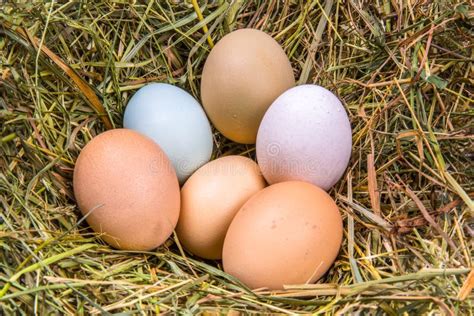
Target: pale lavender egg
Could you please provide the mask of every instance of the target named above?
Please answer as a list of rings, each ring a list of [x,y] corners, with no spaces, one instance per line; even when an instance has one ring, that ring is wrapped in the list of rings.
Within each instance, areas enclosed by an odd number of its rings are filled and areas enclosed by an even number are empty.
[[[258,163],[265,178],[270,184],[292,180],[299,180],[309,182],[326,190],[330,189],[342,176],[350,160],[352,143],[352,135],[351,126],[345,110],[339,99],[331,91],[316,85],[301,85],[288,90],[276,99],[265,114],[258,131],[256,146]]]

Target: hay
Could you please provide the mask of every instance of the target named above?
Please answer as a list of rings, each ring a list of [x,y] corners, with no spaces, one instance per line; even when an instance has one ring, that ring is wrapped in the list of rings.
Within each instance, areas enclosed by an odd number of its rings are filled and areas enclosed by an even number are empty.
[[[0,114],[1,125],[0,314],[92,314],[101,312],[211,314],[233,312],[260,313],[317,313],[424,314],[433,313],[472,315],[474,276],[471,272],[474,229],[472,225],[473,203],[473,58],[472,7],[460,1],[351,1],[212,1],[206,2],[156,1],[130,3],[118,0],[69,2],[17,1],[0,4]],[[120,127],[125,104],[135,90],[150,81],[164,81],[179,85],[198,97],[201,69],[211,46],[230,30],[245,27],[264,29],[280,42],[291,59],[298,81],[321,84],[339,95],[350,114],[353,130],[353,156],[345,177],[329,192],[337,201],[344,218],[344,242],[339,256],[330,272],[315,285],[292,286],[283,291],[269,292],[263,289],[253,293],[222,271],[219,262],[202,261],[186,254],[171,240],[154,252],[130,253],[109,248],[81,221],[72,195],[71,180],[74,162],[81,148],[94,136],[111,126]],[[215,157],[230,153],[255,157],[254,146],[236,145],[215,132]]]

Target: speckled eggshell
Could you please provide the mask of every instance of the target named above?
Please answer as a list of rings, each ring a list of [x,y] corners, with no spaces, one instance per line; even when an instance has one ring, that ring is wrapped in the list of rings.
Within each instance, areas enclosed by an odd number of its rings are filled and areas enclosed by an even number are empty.
[[[272,37],[261,31],[254,29],[241,29],[225,35],[215,46],[210,53],[205,63],[202,75],[201,86],[201,96],[204,108],[213,124],[224,136],[238,143],[251,144],[255,143],[258,127],[265,112],[275,99],[286,90],[295,85],[295,81],[291,65],[285,53],[281,47]]]
[[[266,184],[257,164],[251,159],[240,156],[226,156],[210,162],[199,169],[187,180],[181,191],[181,212],[176,231],[182,245],[190,252],[198,256],[208,259],[220,259],[222,255],[222,248],[226,232],[233,218],[242,205],[254,194],[264,188]]]
[[[341,178],[350,160],[352,143],[352,133],[350,123],[344,107],[336,96],[325,88],[315,85],[301,85],[288,90],[275,100],[264,116],[258,132],[256,148],[258,162],[265,178],[271,184],[284,181],[299,180],[310,182],[326,190],[330,188]]]
[[[103,133],[92,139],[82,150],[77,160],[74,171],[73,184],[75,197],[79,208],[94,231],[101,233],[104,240],[115,248],[130,250],[151,250],[162,244],[172,233],[178,220],[180,207],[179,184],[174,170],[169,160],[159,146],[149,138],[132,130],[122,129],[114,129]]]
[[[265,287],[271,289],[282,289],[284,285],[313,283],[323,276],[331,266],[338,254],[342,240],[342,221],[341,216],[335,203],[325,191],[307,182],[295,181],[290,181],[272,185],[262,190],[247,201],[238,212],[231,224],[226,235],[223,250],[223,266],[225,271],[237,278],[249,287],[253,289]]]
[[[213,142],[211,128],[208,120],[202,107],[191,95],[181,88],[169,84],[159,83],[151,83],[138,90],[129,101],[124,114],[124,127],[135,130],[153,139],[164,151],[171,161],[176,171],[179,180],[182,184],[190,175],[202,165],[209,161],[213,148]]]

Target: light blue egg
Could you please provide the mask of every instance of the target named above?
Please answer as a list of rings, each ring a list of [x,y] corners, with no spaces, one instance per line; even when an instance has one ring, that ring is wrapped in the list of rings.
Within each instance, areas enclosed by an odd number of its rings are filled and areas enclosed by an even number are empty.
[[[202,107],[191,95],[181,88],[169,84],[159,83],[151,83],[138,90],[129,101],[124,114],[124,127],[135,130],[151,138],[160,145],[171,161],[175,169],[180,183],[182,183],[198,168],[210,160],[213,148],[213,142],[210,124]]]

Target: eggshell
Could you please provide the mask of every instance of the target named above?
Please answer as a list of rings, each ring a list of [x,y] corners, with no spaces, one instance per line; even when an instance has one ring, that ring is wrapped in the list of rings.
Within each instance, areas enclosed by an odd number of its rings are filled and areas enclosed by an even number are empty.
[[[257,288],[266,287],[272,289],[282,289],[283,285],[313,283],[323,276],[331,266],[338,254],[342,239],[342,220],[336,204],[325,191],[309,183],[298,181],[290,181],[272,185],[262,190],[247,201],[238,212],[231,224],[226,235],[223,250],[223,265],[226,272],[234,276],[251,288]]]
[[[352,141],[350,122],[343,106],[337,97],[326,89],[316,85],[301,85],[288,90],[275,100],[264,116],[258,132],[256,148],[258,163],[266,180],[271,184],[284,181],[299,180],[310,182],[326,190],[330,188],[341,178],[350,160]]]
[[[103,133],[92,139],[82,150],[75,165],[73,183],[75,198],[82,213],[92,228],[97,232],[103,234],[102,238],[113,247],[129,250],[151,250],[162,244],[172,233],[177,223],[180,207],[179,185],[174,169],[164,153],[157,144],[150,139],[134,131],[125,129],[115,129]]]
[[[124,114],[124,127],[138,131],[153,139],[164,151],[170,159],[176,171],[179,180],[182,184],[193,172],[210,159],[213,147],[213,142],[211,128],[204,111],[200,105],[191,95],[181,88],[172,85],[161,83],[151,83],[138,90],[129,101]]]
[[[292,68],[288,59],[280,45],[271,37],[264,32],[254,29],[241,29],[228,34],[219,41],[209,54],[203,69],[201,85],[201,96],[204,108],[215,127],[226,137],[236,142],[247,144],[255,143],[258,128],[265,111],[278,96],[286,90],[295,85],[295,81]]]
[[[181,191],[181,212],[176,231],[182,245],[191,253],[207,259],[220,259],[222,255],[222,248],[226,232],[234,216],[243,204],[253,195],[265,187],[266,183],[256,163],[248,158],[240,156],[226,156],[210,162],[199,169],[187,180]]]

